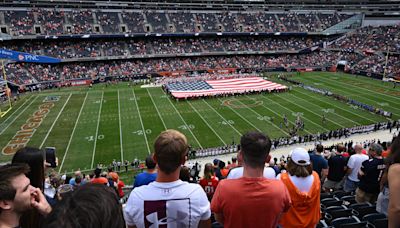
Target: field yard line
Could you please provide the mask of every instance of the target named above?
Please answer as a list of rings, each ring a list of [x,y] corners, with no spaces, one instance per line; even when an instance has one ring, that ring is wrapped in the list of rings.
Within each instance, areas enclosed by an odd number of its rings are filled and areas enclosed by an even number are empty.
[[[23,104],[19,106],[17,110],[16,110],[7,117],[8,118],[4,120],[0,125],[0,126],[7,122],[11,117],[17,113],[18,113],[19,109],[20,109],[34,96],[30,96],[29,98],[25,100]]]
[[[374,100],[367,97],[365,97],[361,94],[359,92],[357,96],[357,94],[353,94],[351,95],[355,97],[359,97],[370,101],[374,103],[376,103],[378,102]],[[352,94],[347,91],[346,90],[336,89],[329,85],[329,87],[335,89],[333,90],[338,90],[345,94]],[[392,105],[389,107],[392,109],[400,110],[400,109],[395,107]],[[305,80],[310,82],[310,80],[312,84],[313,82],[313,81],[306,78],[305,79]],[[323,82],[323,80],[318,80],[320,79],[316,78],[317,81]],[[395,101],[389,101],[385,100],[388,102],[395,103]],[[367,119],[371,121],[371,119],[365,118],[363,119]],[[351,86],[356,87],[358,86],[351,85]],[[362,89],[367,90],[369,89],[362,88]],[[393,96],[393,98],[397,98],[395,97]],[[326,79],[329,80],[331,79]],[[372,92],[374,92],[373,90]],[[376,91],[375,93],[377,93]],[[383,95],[385,95],[384,93]],[[387,96],[389,96],[388,94]]]
[[[273,126],[281,131],[286,135],[290,136],[289,133],[288,133],[282,129],[274,123],[272,123],[272,127]],[[246,105],[247,109],[248,109],[256,114],[257,116],[262,117],[260,114],[253,109],[247,106]],[[244,105],[245,105],[244,103],[237,99],[236,99],[237,101]],[[248,97],[247,94],[246,97]]]
[[[91,169],[93,169],[94,160],[96,148],[98,134],[100,119],[102,107],[104,94],[104,90],[102,93],[102,97],[101,97],[99,110],[97,122],[96,132],[95,137],[94,146],[92,154]]]
[[[283,106],[277,102],[269,98],[268,98],[264,95],[261,96],[266,99],[275,103],[285,109],[291,112],[293,112],[293,110],[291,110]],[[264,105],[263,106],[267,108],[279,116],[281,116],[282,118],[282,116],[278,114],[274,111],[271,109],[270,109]],[[305,129],[303,130],[309,134],[313,134],[311,132]],[[291,124],[295,125],[294,122],[293,122],[288,119],[288,122],[293,123]],[[320,126],[319,124],[318,126]]]
[[[165,130],[167,129],[166,125],[156,105],[155,104],[153,99],[148,89],[146,89],[148,94],[149,94],[150,97],[153,105],[155,108],[158,114],[158,115],[161,120]]]
[[[282,117],[280,114],[274,111],[263,104],[262,107],[263,107],[274,113],[276,115],[280,117]],[[282,132],[289,136],[290,136],[290,134],[283,130],[284,129],[279,128]],[[288,119],[288,123],[289,122],[293,124],[295,123],[293,122]],[[304,131],[308,132],[310,134],[312,133],[306,130]],[[276,125],[275,123],[274,125]]]
[[[121,158],[121,162],[124,162],[123,151],[123,143],[122,134],[121,119],[120,104],[120,99],[119,90],[117,90],[118,94],[118,106],[119,122],[120,138]]]
[[[53,123],[50,128],[47,132],[47,133],[44,139],[39,147],[40,150],[46,141],[48,137],[55,125],[64,109],[66,105],[70,99],[70,97],[73,95],[70,93],[68,98],[64,104],[62,108],[58,114],[56,118],[53,122]]]
[[[214,112],[218,114],[227,124],[231,126],[231,128],[237,132],[240,137],[242,136],[242,133],[241,133],[231,124],[215,109],[207,102],[203,99],[201,100],[208,105],[213,111],[214,109]]]
[[[194,134],[189,127],[187,123],[183,118],[181,114],[179,112],[175,106],[171,101],[169,97],[167,95],[167,98],[166,98],[178,114],[184,123],[187,128],[190,132],[196,141],[198,145],[199,145],[202,150],[203,148],[203,147],[197,138]],[[164,94],[166,93],[163,90]]]
[[[347,86],[357,87],[355,88],[359,89],[366,90],[366,91],[371,92],[376,94],[385,96],[391,98],[397,99],[400,100],[400,98],[394,96],[390,96],[386,94],[382,93],[379,93],[375,91],[360,87],[350,84],[343,83],[338,80],[337,81],[330,79],[326,77],[323,78],[330,81],[333,81],[337,83],[338,82]],[[322,81],[320,80],[317,78],[318,81]]]
[[[333,121],[328,118],[325,119],[330,122],[336,124],[334,125],[339,125],[340,127],[344,128],[346,127],[341,124],[337,123]],[[307,109],[309,111],[322,118],[322,115],[320,115],[317,113],[311,110]],[[290,102],[290,100],[285,98],[282,96],[280,96],[281,98],[293,104],[294,103]],[[320,107],[319,105],[318,107]]]
[[[332,105],[337,108],[349,113],[359,116],[359,115],[358,114],[347,111],[347,110],[333,104],[327,102],[323,100],[319,99],[319,97],[313,97],[305,93],[301,92],[297,90],[295,91],[305,95],[306,96],[314,98],[324,103],[326,103]],[[341,117],[346,119],[354,123],[361,125],[359,122],[355,121],[352,120],[344,116],[339,115],[335,113],[336,115],[341,116]],[[313,103],[306,100],[302,98],[298,97],[296,97],[302,99],[308,102],[309,103],[314,105]],[[370,120],[368,118],[364,118],[364,117],[362,118]],[[360,116],[361,117],[363,116]]]
[[[237,114],[237,115],[250,125],[256,129],[260,132],[263,132],[253,124],[250,122],[239,113],[231,107],[229,106],[225,106],[227,107]],[[219,98],[217,99],[221,102],[222,102]]]
[[[220,140],[224,145],[228,145],[226,143],[216,132],[203,117],[194,107],[190,102],[187,102],[191,107],[203,121],[213,132]]]
[[[36,99],[40,96],[36,96],[21,112],[6,126],[2,131],[1,129],[0,136],[3,132],[4,133],[5,130],[8,129],[9,126],[14,123],[15,120],[26,111],[27,108],[31,106],[34,101],[36,101]]]
[[[309,121],[314,124],[322,127],[325,131],[329,131],[330,130],[326,128],[321,125],[320,125],[309,119],[304,116],[303,117],[303,118]],[[280,98],[281,98],[287,101],[292,104],[293,104],[293,103],[281,96]],[[321,117],[322,119],[322,116],[317,114],[316,113],[309,110],[307,110]]]
[[[137,110],[139,117],[143,132],[143,135],[147,146],[148,152],[149,155],[151,152],[148,142],[146,133],[143,123],[141,116],[141,115],[138,104],[136,99],[136,95],[135,94],[134,89],[132,89],[133,94],[135,103],[137,108]]]
[[[72,141],[73,136],[75,131],[81,114],[88,95],[88,92],[86,92],[86,94],[85,98],[83,102],[77,118],[72,132],[70,136],[70,138],[65,151],[63,158],[61,162],[61,164],[59,168],[59,171],[60,173],[62,168],[66,157],[71,143]]]

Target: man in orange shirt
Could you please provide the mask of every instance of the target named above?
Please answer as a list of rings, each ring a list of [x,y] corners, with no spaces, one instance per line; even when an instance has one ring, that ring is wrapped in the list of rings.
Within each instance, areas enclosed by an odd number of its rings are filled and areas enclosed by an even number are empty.
[[[251,132],[244,134],[241,138],[241,148],[238,154],[238,159],[243,161],[243,177],[238,179],[229,179],[220,181],[212,199],[211,208],[215,215],[215,219],[226,228],[235,227],[267,227],[276,228],[280,217],[284,212],[288,211],[291,205],[290,197],[287,189],[281,181],[274,179],[267,179],[263,177],[264,167],[265,162],[268,157],[271,146],[271,141],[267,136],[259,132]]]

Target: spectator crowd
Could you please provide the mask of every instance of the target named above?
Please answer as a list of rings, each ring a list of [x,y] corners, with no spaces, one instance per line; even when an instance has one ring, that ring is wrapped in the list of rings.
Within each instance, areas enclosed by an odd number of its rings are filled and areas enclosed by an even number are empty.
[[[398,206],[400,202],[398,189],[400,186],[399,171],[400,136],[395,136],[391,142],[382,142],[370,139],[357,144],[352,141],[330,146],[316,145],[315,149],[308,151],[300,147],[293,149],[288,156],[272,159],[270,153],[273,143],[265,134],[256,131],[243,134],[240,140],[240,148],[227,166],[223,160],[214,159],[212,163],[206,163],[201,178],[197,163],[190,169],[185,166],[189,154],[190,148],[185,135],[175,130],[166,130],[157,137],[154,144],[154,153],[146,158],[146,169],[135,177],[133,189],[126,197],[122,189],[125,185],[119,178],[117,172],[110,167],[104,172],[98,167],[93,174],[86,175],[77,170],[71,178],[61,177],[53,172],[45,176],[50,166],[40,149],[26,147],[17,151],[11,163],[0,167],[0,227],[144,227],[166,225],[180,227],[248,227],[249,225],[259,227],[323,227],[327,224],[336,227],[343,224],[356,225],[378,224],[394,228],[400,225]]]

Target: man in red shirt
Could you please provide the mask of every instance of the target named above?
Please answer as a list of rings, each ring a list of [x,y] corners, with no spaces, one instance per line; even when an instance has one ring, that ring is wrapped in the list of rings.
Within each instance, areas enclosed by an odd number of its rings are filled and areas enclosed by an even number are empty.
[[[216,220],[226,228],[235,227],[269,227],[274,228],[277,226],[279,219],[283,213],[288,211],[291,205],[290,196],[287,189],[280,180],[272,179],[267,179],[263,177],[264,166],[265,162],[268,157],[271,146],[271,141],[267,136],[259,132],[251,132],[244,134],[241,138],[241,148],[238,154],[238,159],[243,161],[243,177],[238,179],[229,179],[220,181],[212,199],[211,208],[215,215]]]

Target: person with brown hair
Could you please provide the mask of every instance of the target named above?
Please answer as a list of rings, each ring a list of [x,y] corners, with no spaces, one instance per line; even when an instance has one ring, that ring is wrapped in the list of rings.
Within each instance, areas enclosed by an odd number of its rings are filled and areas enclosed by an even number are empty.
[[[320,188],[321,188],[319,176],[313,169],[308,152],[302,148],[296,148],[291,152],[291,156],[287,165],[287,172],[281,174],[276,177],[284,183],[288,190],[292,201],[292,206],[287,213],[284,213],[279,222],[283,227],[315,227],[320,218]]]
[[[30,180],[25,176],[29,171],[29,167],[25,164],[9,164],[0,167],[0,227],[19,227],[21,218],[24,213],[32,209],[36,209],[41,215],[46,215],[50,213],[52,209],[50,205],[46,201],[45,197],[39,188],[35,188],[30,184]],[[34,228],[36,224],[27,224]]]
[[[200,179],[199,183],[202,187],[206,193],[209,200],[210,202],[218,185],[219,181],[217,177],[214,174],[213,164],[209,163],[207,163],[204,168],[204,174],[203,178]]]
[[[31,147],[25,147],[18,150],[14,155],[12,159],[12,163],[20,163],[27,164],[30,168],[28,173],[25,174],[29,179],[32,186],[36,188],[40,189],[41,192],[44,192],[45,172],[45,168],[47,168],[47,164],[45,158],[45,154],[43,150],[37,148]],[[21,220],[21,224],[20,224],[22,228],[39,227],[43,225],[44,218],[38,211],[34,210],[27,210],[22,216]]]
[[[60,227],[67,228],[107,228],[111,227],[116,228],[125,228],[125,224],[122,210],[122,206],[119,201],[119,197],[114,190],[104,185],[98,184],[88,183],[72,191],[70,191],[68,196],[57,204],[51,214],[46,219],[44,227],[51,228],[56,228]]]
[[[186,162],[189,148],[185,135],[175,130],[166,130],[159,135],[154,144],[154,153],[153,158],[158,166],[156,181],[150,183],[133,189],[131,193],[124,209],[126,224],[130,227],[148,227],[152,226],[157,227],[164,225],[174,227],[210,227],[210,205],[206,195],[201,186],[197,184],[193,184],[179,180],[181,166]]]
[[[235,227],[276,227],[280,216],[290,208],[291,203],[289,194],[287,189],[281,181],[274,179],[268,179],[264,177],[264,167],[270,151],[271,146],[271,142],[268,136],[260,132],[254,131],[245,134],[241,137],[240,146],[240,150],[238,154],[238,160],[243,161],[243,177],[236,179],[228,179],[220,181],[212,199],[211,208],[217,221],[226,228]]]

